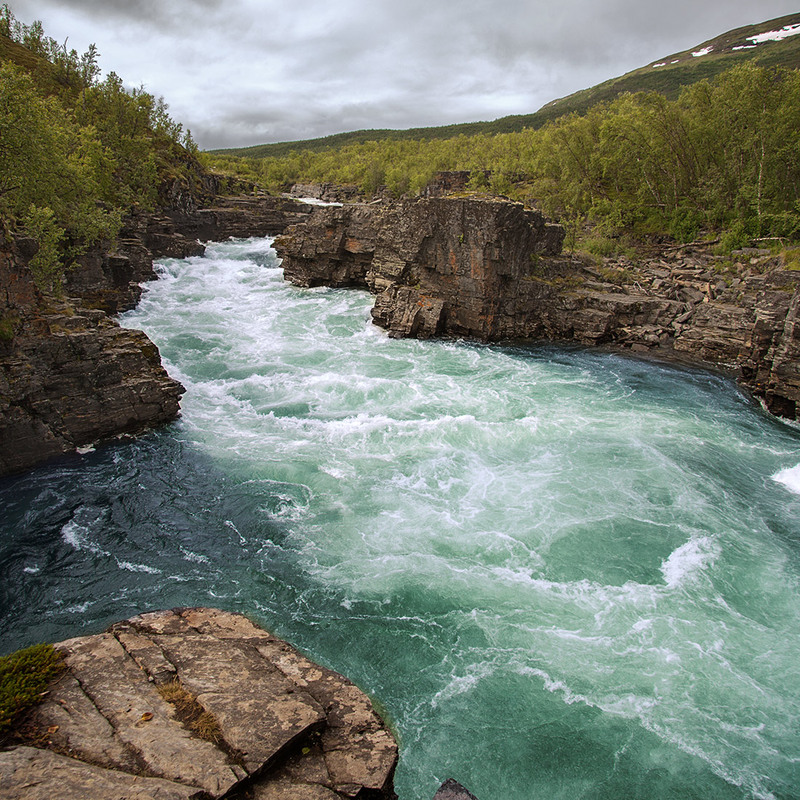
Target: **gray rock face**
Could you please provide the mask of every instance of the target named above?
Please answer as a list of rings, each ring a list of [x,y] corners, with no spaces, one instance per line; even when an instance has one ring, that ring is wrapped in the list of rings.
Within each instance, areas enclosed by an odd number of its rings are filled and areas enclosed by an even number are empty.
[[[183,387],[168,376],[162,366],[157,348],[143,333],[122,328],[107,315],[134,307],[141,294],[141,282],[157,278],[152,265],[155,257],[185,257],[202,254],[205,248],[197,241],[274,234],[309,214],[310,207],[288,199],[264,197],[220,198],[208,208],[188,208],[155,214],[135,214],[127,219],[116,243],[91,249],[79,259],[79,266],[67,272],[65,287],[66,300],[42,296],[35,288],[28,264],[38,247],[31,239],[0,247],[0,476],[28,469],[50,458],[122,433],[137,433],[176,418]]]
[[[176,417],[183,387],[168,376],[161,363],[157,347],[141,332],[123,329],[103,312],[70,302],[41,297],[35,288],[24,251],[17,247],[0,248],[0,290],[0,321],[4,321],[8,335],[0,341],[0,475],[26,469],[48,458],[120,433],[136,433]]]
[[[55,646],[64,653],[67,670],[52,687],[45,701],[30,712],[23,726],[42,749],[20,746],[0,753],[0,796],[12,798],[156,798],[310,798],[394,797],[392,779],[397,757],[397,744],[363,693],[341,676],[311,662],[288,645],[237,614],[198,608],[144,614],[113,626],[104,634],[69,640]],[[193,718],[186,708],[198,711]]]
[[[435,198],[315,210],[305,222],[290,229],[274,243],[284,262],[285,278],[298,285],[362,286],[376,294],[372,320],[393,336],[422,338],[446,335],[485,340],[543,340],[609,346],[699,365],[717,367],[738,377],[774,413],[796,420],[800,401],[800,327],[798,320],[800,274],[783,269],[780,260],[761,254],[730,266],[701,245],[669,249],[649,259],[605,259],[602,264],[560,254],[565,231],[559,226],[547,224],[540,214],[508,201],[455,198]]]

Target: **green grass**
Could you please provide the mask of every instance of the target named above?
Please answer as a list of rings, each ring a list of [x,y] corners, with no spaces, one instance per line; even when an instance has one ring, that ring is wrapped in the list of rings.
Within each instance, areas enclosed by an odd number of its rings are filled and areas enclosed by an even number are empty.
[[[62,655],[50,645],[38,644],[0,658],[0,736],[6,733],[11,727],[15,718],[23,711],[39,702],[49,683],[63,671]]]

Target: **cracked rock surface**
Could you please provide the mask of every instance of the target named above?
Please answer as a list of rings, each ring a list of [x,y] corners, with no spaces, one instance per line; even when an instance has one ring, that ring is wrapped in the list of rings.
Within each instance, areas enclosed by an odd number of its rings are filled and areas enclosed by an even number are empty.
[[[392,778],[397,758],[397,744],[365,695],[344,677],[317,665],[241,615],[211,609],[195,608],[147,613],[116,624],[103,634],[68,640],[55,645],[65,656],[66,671],[51,688],[44,702],[30,712],[21,727],[35,747],[20,745],[0,753],[0,797],[30,800],[57,798],[62,800],[128,798],[218,798],[272,800],[287,798],[393,798]]]

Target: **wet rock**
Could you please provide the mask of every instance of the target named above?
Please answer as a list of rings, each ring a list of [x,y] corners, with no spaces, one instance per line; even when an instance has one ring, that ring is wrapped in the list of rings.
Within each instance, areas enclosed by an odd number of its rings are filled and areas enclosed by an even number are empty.
[[[122,797],[210,797],[326,800],[349,797],[393,798],[392,779],[397,757],[397,744],[362,692],[341,676],[310,661],[295,650],[240,615],[200,608],[143,614],[112,626],[106,633],[66,641],[55,646],[64,653],[67,670],[52,687],[46,701],[31,711],[21,727],[42,750],[22,746],[0,753],[0,793],[5,797],[117,798]],[[187,709],[196,709],[202,716],[192,716]]]
[[[448,779],[441,786],[434,796],[433,800],[478,800],[459,783],[453,779]]]

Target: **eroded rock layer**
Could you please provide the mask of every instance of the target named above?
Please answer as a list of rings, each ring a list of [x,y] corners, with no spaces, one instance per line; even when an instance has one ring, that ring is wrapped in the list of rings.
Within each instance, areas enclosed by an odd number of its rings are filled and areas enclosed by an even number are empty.
[[[21,726],[36,747],[22,745],[0,753],[0,796],[17,800],[136,798],[251,798],[255,800],[363,798],[393,798],[392,779],[397,757],[397,744],[365,695],[342,676],[317,665],[243,616],[212,609],[194,608],[144,614],[112,626],[106,633],[65,641],[55,646],[64,653],[66,670]]]
[[[269,197],[220,197],[207,208],[195,208],[183,201],[174,208],[153,214],[136,213],[127,218],[117,241],[90,249],[66,275],[63,298],[44,296],[36,289],[28,264],[38,251],[35,241],[23,239],[0,244],[0,476],[21,471],[79,447],[124,433],[136,433],[176,418],[183,387],[164,372],[156,346],[141,332],[123,329],[109,315],[134,307],[141,294],[141,283],[157,277],[152,264],[156,257],[183,258],[204,253],[203,240],[274,235],[308,215],[311,207],[288,199]]]
[[[797,324],[800,273],[784,269],[780,259],[758,251],[738,253],[734,262],[716,257],[709,248],[697,245],[670,248],[648,259],[604,259],[601,264],[560,253],[565,231],[517,203],[494,199],[434,198],[318,209],[275,241],[288,280],[298,285],[362,286],[376,294],[373,319],[393,336],[427,337],[449,335],[484,340],[545,340],[620,347],[639,353],[717,367],[735,375],[776,414],[796,419],[800,397],[800,328]]]
[[[76,447],[123,433],[136,433],[176,417],[183,387],[165,373],[157,347],[140,331],[124,329],[102,311],[71,302],[41,296],[36,289],[27,263],[36,243],[24,242],[0,249],[0,453],[0,475],[24,470],[50,457],[73,451]]]

